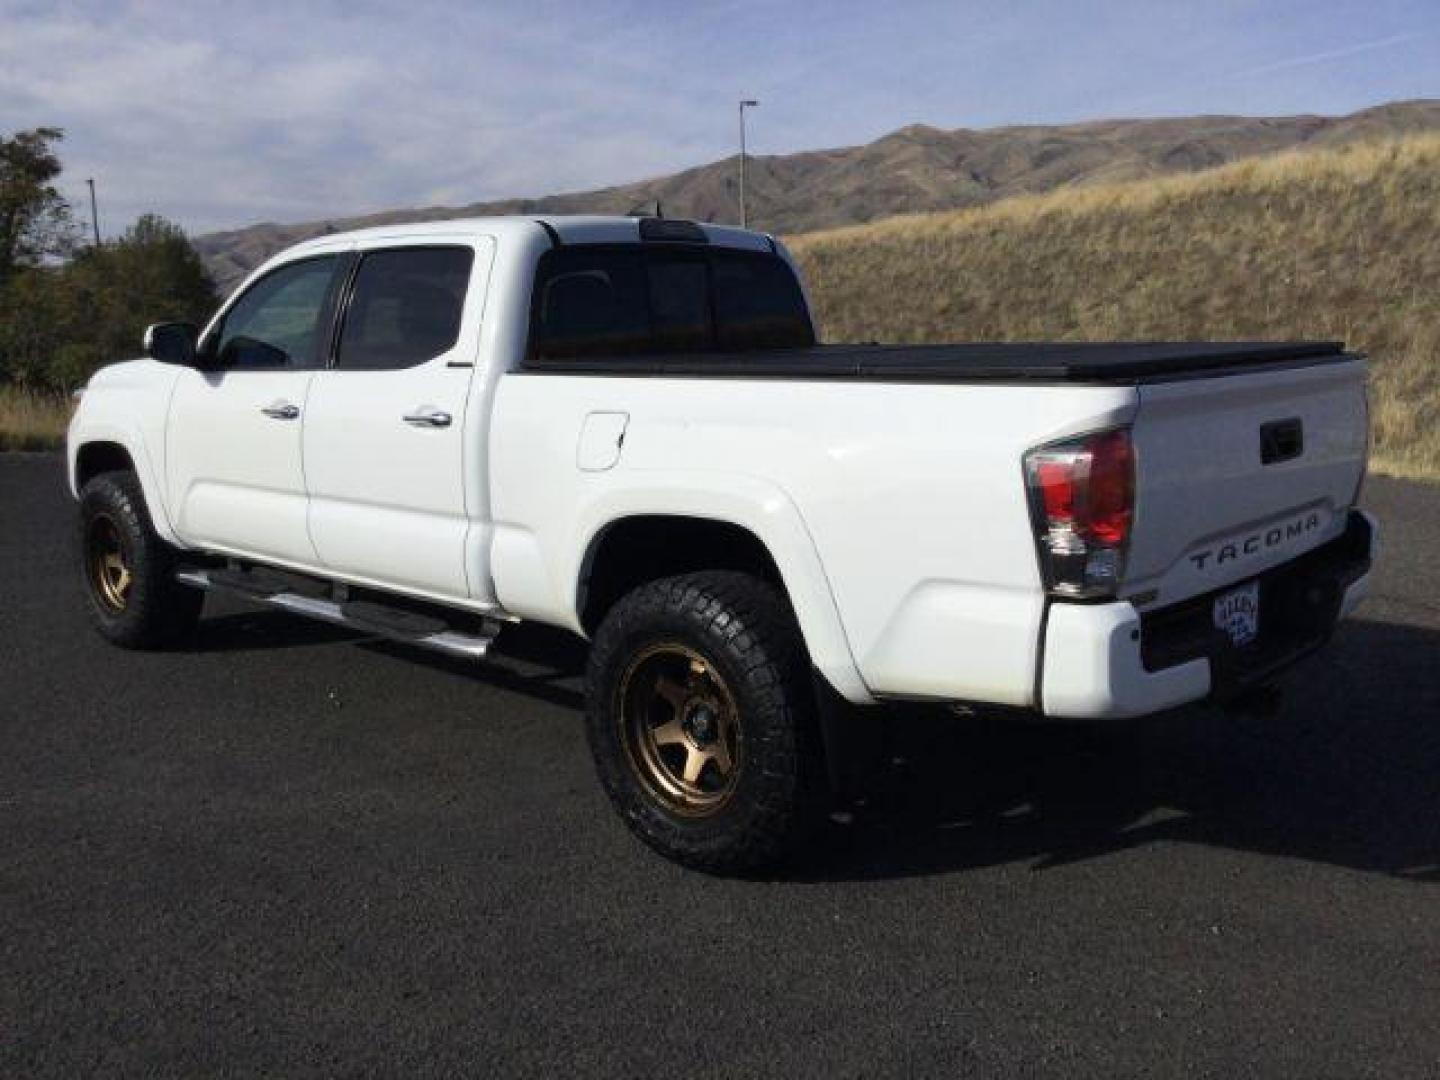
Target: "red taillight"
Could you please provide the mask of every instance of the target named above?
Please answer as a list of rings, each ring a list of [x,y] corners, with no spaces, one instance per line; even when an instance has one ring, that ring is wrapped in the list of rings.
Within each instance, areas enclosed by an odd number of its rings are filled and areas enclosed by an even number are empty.
[[[1025,460],[1027,482],[1031,486],[1036,529],[1047,578],[1053,590],[1064,595],[1091,597],[1112,594],[1117,584],[1134,513],[1134,461],[1129,429],[1117,429],[1043,446],[1029,452]]]
[[[1086,443],[1090,456],[1090,471],[1088,487],[1088,515],[1083,527],[1099,544],[1113,547],[1124,543],[1128,537],[1133,509],[1133,455],[1128,431],[1121,429],[1093,437]]]
[[[1035,470],[1036,480],[1046,517],[1051,522],[1074,522],[1075,489],[1073,465],[1068,462],[1042,461],[1037,463]]]

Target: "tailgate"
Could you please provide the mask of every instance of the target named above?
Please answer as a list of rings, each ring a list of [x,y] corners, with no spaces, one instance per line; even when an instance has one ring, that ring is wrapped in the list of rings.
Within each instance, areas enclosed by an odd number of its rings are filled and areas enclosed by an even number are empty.
[[[1323,544],[1340,533],[1364,470],[1368,440],[1364,361],[1357,357],[1352,361],[1285,368],[1263,373],[1196,378],[1139,386],[1139,407],[1133,430],[1136,459],[1136,511],[1123,595],[1150,606],[1171,604],[1251,577]]]

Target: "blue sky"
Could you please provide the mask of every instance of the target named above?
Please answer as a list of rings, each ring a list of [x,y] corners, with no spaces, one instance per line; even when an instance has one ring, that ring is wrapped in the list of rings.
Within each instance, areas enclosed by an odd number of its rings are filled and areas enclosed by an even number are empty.
[[[80,205],[86,176],[97,177],[103,227],[115,232],[146,209],[163,213],[192,231],[589,188],[664,173],[725,156],[735,151],[735,101],[743,95],[762,100],[750,123],[750,150],[766,154],[860,143],[914,121],[949,128],[1199,113],[1342,113],[1388,100],[1440,96],[1440,0],[993,0],[989,2],[582,0],[267,2],[70,3],[0,1],[0,131],[50,124],[65,127],[66,192]]]

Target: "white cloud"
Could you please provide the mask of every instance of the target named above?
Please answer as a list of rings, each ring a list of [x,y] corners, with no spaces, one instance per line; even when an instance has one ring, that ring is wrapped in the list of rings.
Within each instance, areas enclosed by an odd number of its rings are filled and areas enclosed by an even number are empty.
[[[326,216],[420,202],[452,202],[586,186],[673,167],[676,153],[695,150],[636,128],[616,147],[612,118],[617,112],[644,115],[635,63],[622,60],[629,29],[598,24],[590,41],[567,47],[565,64],[554,62],[560,42],[531,26],[518,29],[496,16],[418,5],[403,19],[379,10],[298,19],[285,9],[227,5],[186,7],[182,15],[147,5],[116,6],[86,14],[31,7],[6,10],[0,44],[0,125],[12,128],[59,123],[69,132],[63,150],[70,186],[96,175],[107,229],[154,208],[197,230],[258,219]],[[614,81],[596,79],[594,68],[604,65]]]

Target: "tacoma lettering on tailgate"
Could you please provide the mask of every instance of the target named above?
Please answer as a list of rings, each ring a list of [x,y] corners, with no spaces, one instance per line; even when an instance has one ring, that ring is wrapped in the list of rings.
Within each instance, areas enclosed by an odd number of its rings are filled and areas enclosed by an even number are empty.
[[[1256,555],[1302,537],[1320,528],[1322,524],[1321,515],[1315,511],[1310,511],[1287,523],[1260,530],[1190,554],[1189,558],[1197,569],[1203,570],[1210,566],[1219,566],[1231,561]]]

